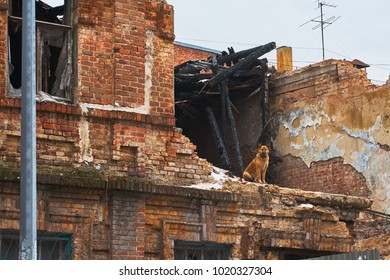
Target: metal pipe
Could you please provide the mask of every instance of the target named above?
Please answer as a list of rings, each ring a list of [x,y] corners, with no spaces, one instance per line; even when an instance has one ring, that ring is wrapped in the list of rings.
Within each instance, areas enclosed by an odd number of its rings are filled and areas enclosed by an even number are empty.
[[[20,236],[19,259],[24,260],[37,260],[37,215],[36,170],[36,42],[35,9],[35,0],[23,0],[23,8],[22,12],[23,16],[22,27],[22,85],[21,108],[21,160],[20,183]]]
[[[325,60],[325,56],[324,39],[324,29],[323,12],[323,8],[322,8],[324,4],[324,3],[320,2],[322,3],[318,3],[320,4],[321,16],[321,28],[322,44],[322,52],[323,60]]]

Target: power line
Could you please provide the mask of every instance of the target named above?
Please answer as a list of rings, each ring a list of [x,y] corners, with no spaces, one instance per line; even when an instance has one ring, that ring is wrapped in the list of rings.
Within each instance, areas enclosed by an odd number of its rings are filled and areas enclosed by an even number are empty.
[[[211,40],[195,38],[179,37],[176,39],[182,40],[186,40],[203,42],[216,43],[220,43],[237,45],[254,46],[258,46],[258,44],[252,43],[245,43],[226,41]],[[292,46],[293,49],[310,50],[322,50],[329,53],[332,53],[341,57],[345,59],[352,59],[352,58],[344,54],[338,53],[328,49],[324,48],[324,49],[316,47],[315,47],[314,47]],[[390,64],[368,63],[371,66],[385,70],[390,70],[389,68],[385,68],[385,67],[390,66]],[[305,63],[310,64],[318,62],[316,61],[308,61],[303,60],[299,61],[292,61],[295,63]],[[271,60],[273,59],[268,59]]]

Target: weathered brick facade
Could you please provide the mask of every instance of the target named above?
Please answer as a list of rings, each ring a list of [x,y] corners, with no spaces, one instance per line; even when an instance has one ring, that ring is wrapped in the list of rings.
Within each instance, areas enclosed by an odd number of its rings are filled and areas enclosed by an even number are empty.
[[[278,185],[305,190],[317,191],[367,197],[370,195],[370,191],[367,186],[364,176],[356,171],[351,165],[344,163],[342,157],[335,158],[324,161],[313,162],[309,168],[302,159],[294,157],[290,155],[287,155],[282,158],[282,162],[274,165],[268,174],[269,180]]]
[[[115,1],[111,3],[100,1],[90,2],[80,1],[73,4],[78,6],[73,20],[75,33],[73,40],[74,48],[78,50],[74,55],[75,67],[73,100],[69,103],[50,101],[44,101],[37,104],[37,156],[38,170],[43,173],[62,172],[73,172],[75,168],[87,167],[98,170],[101,177],[133,178],[171,182],[181,181],[189,183],[195,180],[209,180],[210,166],[196,155],[195,148],[175,125],[173,83],[173,11],[172,7],[160,1]],[[0,75],[1,134],[0,139],[0,159],[6,167],[19,168],[20,117],[20,97],[8,97],[6,89],[7,75]],[[3,62],[1,73],[5,73],[7,52],[6,46],[6,28],[0,32],[2,50],[0,58]],[[1,9],[0,20],[6,27],[7,17],[7,9]]]
[[[389,207],[388,200],[383,198],[388,191],[390,161],[389,156],[389,131],[390,123],[388,113],[390,106],[388,97],[389,91],[389,85],[376,86],[368,80],[364,71],[353,67],[352,63],[345,61],[328,60],[318,64],[313,65],[291,72],[285,72],[272,77],[270,87],[272,100],[271,105],[271,111],[274,117],[274,124],[272,131],[274,160],[271,165],[269,175],[273,177],[270,182],[289,187],[328,192],[371,197],[374,201],[373,208],[379,212],[389,213]]]
[[[291,249],[322,255],[338,252],[349,252],[360,247],[352,229],[360,212],[371,206],[371,200],[364,198],[280,188],[274,185],[262,186],[229,180],[205,189],[188,187],[194,183],[206,183],[212,181],[211,164],[197,156],[195,146],[175,127],[173,81],[173,9],[163,1],[128,1],[116,0],[111,2],[97,1],[73,1],[73,60],[74,64],[72,100],[53,99],[39,102],[37,106],[37,138],[38,228],[39,234],[51,233],[71,235],[71,259],[174,259],[176,241],[221,244],[229,247],[229,259],[280,259],[282,251]],[[0,35],[0,232],[19,232],[20,107],[20,98],[8,95],[7,80],[7,29],[2,28]],[[8,1],[0,0],[0,26],[7,26]]]
[[[259,186],[237,182],[227,182],[222,190],[208,190],[157,185],[125,181],[75,180],[71,183],[54,176],[38,176],[38,229],[40,233],[51,232],[72,234],[72,259],[174,259],[174,241],[210,242],[229,245],[230,257],[234,259],[263,259],[278,258],[279,250],[292,249],[308,250],[322,254],[351,251],[355,241],[348,228],[348,224],[356,220],[360,211],[368,207],[371,202],[362,198],[313,193],[280,188],[276,186]],[[19,190],[17,180],[18,173],[1,173],[2,179],[0,190],[1,230],[17,230],[19,226]]]

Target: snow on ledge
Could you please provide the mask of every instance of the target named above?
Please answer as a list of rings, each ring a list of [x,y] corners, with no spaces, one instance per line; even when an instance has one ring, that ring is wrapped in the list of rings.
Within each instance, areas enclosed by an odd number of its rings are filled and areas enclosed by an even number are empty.
[[[230,180],[231,181],[239,181],[240,179],[241,178],[231,175],[229,175],[229,171],[213,166],[212,167],[212,172],[213,182],[211,183],[202,183],[191,185],[185,186],[183,187],[189,188],[193,188],[207,190],[217,190],[222,189],[223,185],[223,182]]]

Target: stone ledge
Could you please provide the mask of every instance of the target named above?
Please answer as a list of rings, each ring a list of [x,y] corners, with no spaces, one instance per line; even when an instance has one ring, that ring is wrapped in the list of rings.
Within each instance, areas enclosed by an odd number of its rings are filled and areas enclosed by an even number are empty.
[[[147,181],[128,180],[118,179],[110,179],[98,178],[97,176],[79,177],[72,177],[68,175],[38,174],[37,177],[37,185],[46,185],[49,187],[66,187],[86,189],[105,189],[109,191],[126,191],[137,192],[160,195],[165,195],[194,198],[197,199],[219,201],[236,202],[240,201],[241,195],[227,192],[208,190],[204,190],[167,185],[160,185]],[[20,176],[18,171],[0,168],[0,181],[11,182],[20,182]]]
[[[165,116],[144,114],[132,112],[109,110],[94,109],[89,110],[88,115],[90,117],[108,119],[132,121],[162,126],[174,127],[176,122],[175,117],[173,116]],[[71,115],[82,116],[82,108],[74,104],[67,104],[52,102],[44,101],[46,102],[37,103],[36,106],[37,112],[47,112]],[[21,108],[21,102],[20,98],[14,97],[4,97],[0,99],[0,107]]]

